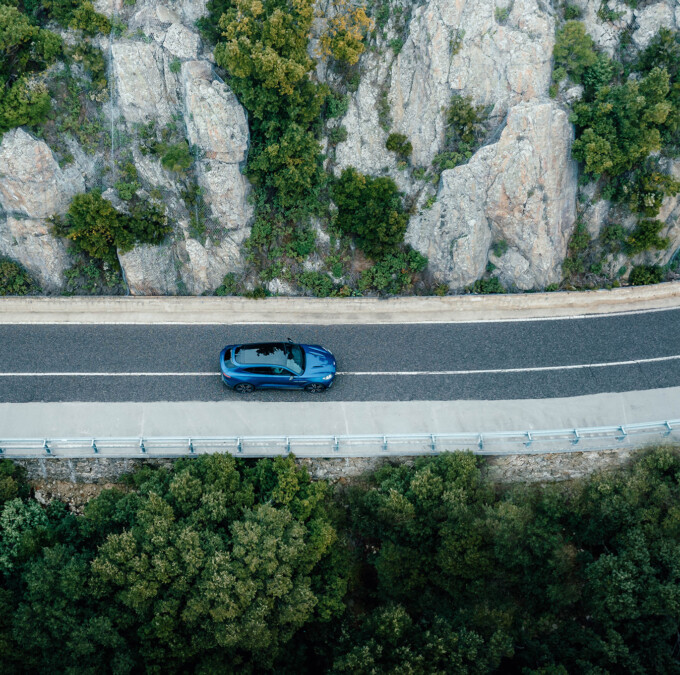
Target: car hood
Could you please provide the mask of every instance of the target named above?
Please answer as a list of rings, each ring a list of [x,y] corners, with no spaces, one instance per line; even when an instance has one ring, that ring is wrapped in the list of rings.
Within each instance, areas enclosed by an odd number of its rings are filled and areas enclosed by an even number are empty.
[[[336,360],[332,353],[317,345],[303,345],[306,354],[305,375],[326,374],[330,373],[334,374],[336,370]]]

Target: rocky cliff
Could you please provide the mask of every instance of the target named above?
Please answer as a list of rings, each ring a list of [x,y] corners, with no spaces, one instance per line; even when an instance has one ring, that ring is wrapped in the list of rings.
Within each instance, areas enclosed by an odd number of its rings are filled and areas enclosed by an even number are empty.
[[[507,289],[542,289],[562,281],[562,266],[578,216],[597,237],[613,206],[577,184],[578,172],[570,151],[575,132],[569,118],[569,103],[579,92],[563,91],[549,97],[556,26],[563,8],[541,0],[429,0],[422,2],[393,1],[370,48],[361,55],[359,84],[350,91],[345,112],[334,124],[346,128],[346,137],[332,147],[324,136],[327,169],[337,176],[350,165],[365,175],[392,177],[412,205],[405,241],[428,258],[427,275],[457,292],[492,270]],[[212,293],[227,273],[241,273],[247,266],[243,245],[253,222],[252,188],[244,174],[250,143],[248,114],[219,72],[209,45],[201,39],[195,22],[206,14],[206,0],[96,0],[95,8],[113,20],[118,30],[94,40],[107,59],[108,94],[98,107],[101,143],[88,149],[77,133],[67,131],[61,148],[26,127],[5,132],[0,145],[0,253],[21,263],[38,278],[45,291],[60,291],[71,259],[66,243],[51,234],[48,217],[65,212],[73,195],[94,188],[124,210],[114,188],[124,161],[134,164],[136,197],[163,201],[174,232],[162,245],[142,245],[118,257],[130,294]],[[673,0],[640,3],[638,8],[610,0],[604,19],[600,0],[574,0],[587,31],[602,50],[614,55],[624,35],[633,50],[645,47],[661,27],[680,28],[680,6]],[[441,171],[436,182],[430,180],[434,158],[444,149],[447,130],[446,108],[454,94],[465,96],[487,111],[483,142],[465,163]],[[149,136],[188,140],[194,163],[181,177],[147,149]],[[666,264],[680,245],[679,203],[673,196],[665,198],[660,214],[669,246],[663,251],[641,254],[632,261]],[[337,5],[319,0],[309,51],[316,61],[315,80],[337,87],[342,78],[318,54],[318,40]],[[385,147],[389,132],[405,135],[413,146],[408,165]],[[611,268],[622,265],[623,259],[614,255],[606,261]],[[669,161],[668,172],[680,176],[680,164]],[[296,291],[281,279],[271,286]],[[636,219],[618,218],[630,230]],[[327,241],[320,224],[320,241]]]

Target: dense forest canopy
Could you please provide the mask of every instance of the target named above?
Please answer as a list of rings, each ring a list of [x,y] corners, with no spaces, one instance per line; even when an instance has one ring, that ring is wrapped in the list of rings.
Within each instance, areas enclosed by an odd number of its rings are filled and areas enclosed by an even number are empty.
[[[415,465],[386,466],[347,487],[333,490],[323,481],[315,482],[289,457],[247,463],[222,454],[177,461],[171,469],[145,467],[118,488],[101,492],[78,517],[56,501],[45,507],[35,501],[19,467],[4,459],[0,464],[0,673],[258,672],[295,673],[669,673],[678,672],[678,624],[680,617],[680,450],[664,448],[641,454],[630,468],[564,484],[500,487],[483,479],[481,459],[464,452],[417,460]]]

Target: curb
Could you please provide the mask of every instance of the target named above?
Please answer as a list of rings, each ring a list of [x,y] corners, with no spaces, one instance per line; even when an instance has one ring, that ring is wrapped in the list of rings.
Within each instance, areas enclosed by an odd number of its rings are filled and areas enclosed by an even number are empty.
[[[338,325],[348,324],[447,323],[571,318],[680,308],[680,280],[655,285],[591,291],[572,291],[495,295],[426,296],[387,298],[321,298],[275,297],[258,300],[239,297],[168,297],[12,297],[0,298],[0,324],[290,324]]]

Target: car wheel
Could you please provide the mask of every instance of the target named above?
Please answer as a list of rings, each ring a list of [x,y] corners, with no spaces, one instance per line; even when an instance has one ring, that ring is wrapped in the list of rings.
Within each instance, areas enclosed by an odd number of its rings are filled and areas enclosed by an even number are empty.
[[[244,394],[250,393],[256,388],[252,384],[246,383],[239,383],[234,386],[234,390],[239,393]]]
[[[326,388],[324,385],[316,383],[311,383],[307,385],[306,384],[305,389],[306,391],[312,393],[320,393],[326,390]]]

